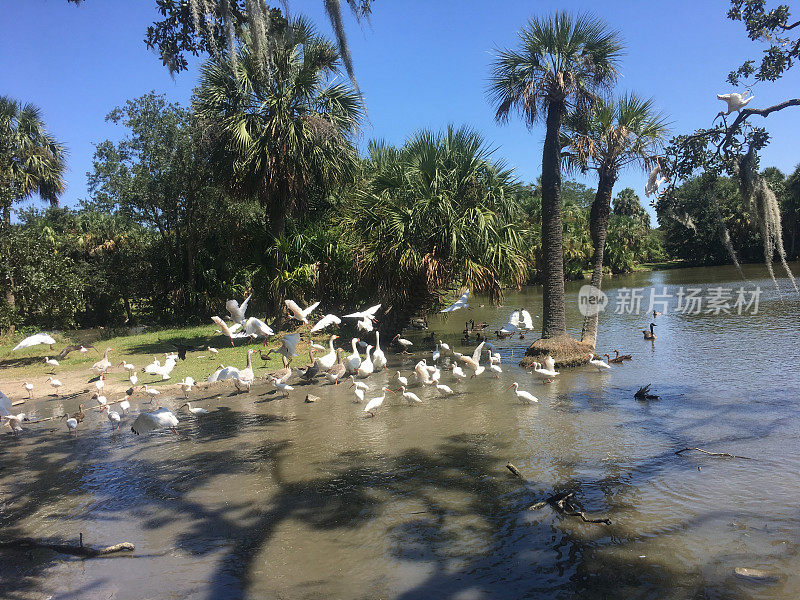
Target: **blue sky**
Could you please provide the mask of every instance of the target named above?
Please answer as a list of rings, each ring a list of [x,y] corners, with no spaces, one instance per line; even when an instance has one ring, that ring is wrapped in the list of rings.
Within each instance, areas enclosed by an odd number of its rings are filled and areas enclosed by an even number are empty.
[[[745,59],[759,55],[761,47],[747,39],[743,25],[725,19],[728,0],[652,2],[615,2],[443,0],[376,0],[371,25],[359,28],[348,15],[348,31],[358,79],[370,114],[360,144],[379,137],[398,144],[420,127],[440,128],[448,123],[466,124],[482,132],[523,181],[534,181],[540,171],[543,127],[528,130],[517,118],[498,126],[485,92],[493,48],[514,46],[518,29],[532,16],[556,10],[591,11],[621,31],[627,48],[617,89],[654,97],[660,108],[668,114],[675,134],[708,126],[723,105],[714,94],[733,90],[725,82],[726,74]],[[40,105],[50,131],[69,148],[68,188],[61,201],[68,206],[87,196],[85,172],[91,169],[94,144],[107,139],[119,139],[125,130],[104,121],[106,114],[114,107],[151,90],[166,93],[171,100],[188,105],[198,76],[196,60],[189,71],[172,78],[143,42],[146,27],[157,18],[155,0],[87,0],[80,8],[61,0],[0,0],[3,17],[0,30],[0,93]],[[771,115],[765,123],[774,138],[761,163],[790,171],[800,160],[796,136],[800,128],[800,109]],[[763,107],[796,95],[800,85],[800,67],[776,84],[758,84],[751,106]],[[324,32],[331,33],[319,0],[290,0],[291,9],[309,15]],[[630,185],[642,198],[645,175],[634,170],[624,173],[614,192]]]

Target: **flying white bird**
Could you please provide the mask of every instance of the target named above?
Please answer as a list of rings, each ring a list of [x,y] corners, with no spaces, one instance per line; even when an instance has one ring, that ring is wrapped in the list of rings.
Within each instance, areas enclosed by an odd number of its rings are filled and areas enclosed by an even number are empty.
[[[519,399],[525,403],[530,404],[539,402],[538,398],[533,395],[527,391],[519,390],[519,383],[515,382],[505,389],[508,389],[514,388],[514,392]]]
[[[41,344],[49,345],[51,349],[56,342],[52,337],[45,333],[38,333],[24,339],[15,346],[11,351],[15,351]]]
[[[244,300],[244,301],[240,306],[236,300],[228,300],[226,303],[226,307],[234,323],[244,324],[245,320],[245,315],[249,301],[252,296],[252,294]]]
[[[319,306],[320,302],[316,302],[305,309],[301,309],[299,305],[294,300],[285,300],[285,304],[290,312],[292,317],[304,324],[308,324],[308,316]]]
[[[441,310],[442,313],[451,312],[461,309],[465,308],[469,308],[468,300],[470,291],[466,290],[457,301],[453,304],[446,308]]]
[[[343,315],[343,318],[352,318],[359,319],[357,327],[368,332],[373,330],[373,324],[378,322],[375,315],[382,305],[378,304],[361,311]]]
[[[154,411],[141,413],[134,421],[131,427],[131,431],[138,435],[160,429],[166,428],[177,434],[176,426],[180,423],[177,418],[171,411],[164,407],[160,407]]]
[[[318,332],[323,330],[331,325],[336,324],[341,324],[341,319],[337,316],[331,313],[327,314],[314,325],[310,331],[312,333]]]
[[[247,333],[244,332],[236,333],[241,326],[241,323],[237,328],[228,327],[226,323],[218,316],[212,316],[211,318],[213,322],[219,326],[220,328],[219,332],[229,338],[231,346],[234,346],[233,338],[244,338],[249,337]]]
[[[473,370],[472,378],[476,377],[484,372],[485,368],[480,364],[480,360],[485,342],[481,342],[474,351],[471,357],[465,356],[460,357],[460,360]]]
[[[265,341],[270,336],[274,335],[274,331],[263,321],[254,317],[249,317],[245,323],[244,328],[244,332],[248,337],[256,338],[259,336],[263,336]]]
[[[720,112],[719,115],[728,115],[734,112],[738,112],[748,104],[754,97],[754,95],[748,96],[737,93],[729,93],[727,94],[718,94],[717,98],[722,101],[726,101],[728,109],[727,112]]]
[[[269,350],[269,353],[276,352],[290,360],[292,357],[297,356],[296,347],[300,341],[300,333],[286,334],[282,339],[282,345],[278,349],[273,348]]]
[[[382,387],[383,395],[373,398],[368,402],[364,409],[364,412],[369,413],[373,417],[375,416],[375,412],[383,403],[386,396],[386,392],[394,394],[392,390],[385,386]]]
[[[523,324],[524,329],[529,330],[533,330],[533,323],[531,315],[529,311],[523,309],[521,312]]]

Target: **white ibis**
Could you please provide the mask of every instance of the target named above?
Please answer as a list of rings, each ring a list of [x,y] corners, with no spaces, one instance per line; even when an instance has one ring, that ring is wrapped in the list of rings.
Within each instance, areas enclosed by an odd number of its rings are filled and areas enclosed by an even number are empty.
[[[439,348],[440,348],[446,352],[448,352],[451,350],[450,346],[441,340],[439,340]]]
[[[138,378],[137,371],[133,371],[129,376],[129,380],[132,386],[136,386],[138,382]]]
[[[728,112],[720,112],[719,115],[728,115],[734,112],[738,112],[748,104],[754,97],[754,95],[747,96],[747,91],[744,95],[738,93],[718,94],[716,98],[727,103]]]
[[[330,326],[335,324],[337,325],[341,323],[341,319],[334,314],[328,313],[314,325],[310,331],[310,333],[315,333],[323,330]]]
[[[45,358],[44,362],[48,365],[52,367],[51,372],[54,373],[55,371],[55,367],[59,366],[59,361],[53,358],[45,357]]]
[[[399,382],[402,386],[408,386],[408,379],[405,377],[401,375],[400,371],[396,371],[396,377]]]
[[[118,429],[120,424],[121,418],[119,414],[115,411],[111,410],[108,405],[104,405],[101,409],[101,411],[107,411],[107,417],[113,429]]]
[[[210,411],[204,408],[200,407],[192,407],[191,403],[187,402],[180,406],[180,408],[186,407],[189,412],[194,415],[202,415],[209,414]]]
[[[375,412],[383,403],[385,399],[387,392],[394,394],[392,390],[385,386],[382,387],[383,395],[373,398],[368,402],[364,409],[364,412],[369,413],[373,417],[375,416]]]
[[[412,342],[406,339],[401,337],[400,334],[397,334],[392,341],[396,341],[402,349],[402,354],[408,354],[407,349],[414,345]]]
[[[104,377],[105,375],[102,371],[99,377],[95,382],[95,386],[97,390],[98,393],[102,391],[105,386],[105,384]]]
[[[274,387],[278,389],[279,391],[283,392],[285,396],[289,396],[289,392],[294,390],[294,387],[290,385],[275,378],[272,378],[272,382]]]
[[[22,387],[28,392],[28,399],[32,398],[32,393],[34,389],[34,385],[33,384],[26,381],[23,385]]]
[[[102,407],[106,406],[107,402],[107,398],[103,395],[100,395],[96,393],[90,398],[96,401],[97,399],[98,405],[101,409],[102,411]]]
[[[11,352],[43,344],[50,346],[50,350],[57,342],[49,335],[45,333],[38,333],[24,339],[15,346]]]
[[[285,305],[291,314],[292,318],[299,321],[303,324],[309,324],[308,316],[319,306],[320,302],[317,302],[303,309],[293,300],[285,300]]]
[[[444,384],[436,384],[437,389],[441,395],[446,396],[453,395],[454,391],[448,386]]]
[[[147,395],[152,399],[150,400],[156,400],[158,396],[159,396],[161,392],[157,389],[151,388],[150,389],[146,383],[142,388]]]
[[[360,381],[357,381],[353,375],[350,375],[349,380],[350,378],[351,384],[351,388],[355,387],[357,389],[366,390],[368,389],[368,385]]]
[[[467,289],[454,304],[439,311],[443,313],[452,312],[460,309],[469,308],[468,300],[470,291]]]
[[[69,413],[65,413],[61,418],[62,420],[66,419],[66,425],[70,434],[74,432],[77,436],[77,431],[78,422],[76,418],[70,417]]]
[[[55,391],[55,395],[58,396],[59,394],[59,388],[63,385],[61,381],[57,379],[50,377],[49,376],[47,380],[46,380]]]
[[[422,400],[415,394],[406,390],[405,386],[401,386],[400,390],[402,394],[403,398],[407,400],[409,404],[422,403]]]
[[[363,402],[365,395],[365,389],[355,388],[354,390],[354,394],[356,398],[353,403],[358,403]]]
[[[185,398],[187,398],[189,393],[193,388],[195,384],[193,378],[186,376],[184,380],[178,383],[178,384],[182,389]]]
[[[127,394],[123,400],[119,402],[119,407],[122,411],[123,415],[127,415],[131,405],[130,406],[129,397],[128,398]]]
[[[136,434],[139,435],[160,429],[168,429],[177,434],[176,426],[180,423],[177,418],[171,411],[164,407],[160,407],[154,411],[141,413],[137,417],[132,424],[131,431]]]
[[[535,362],[533,364],[533,371],[537,376],[541,378],[544,383],[550,383],[560,373],[552,369],[548,368],[544,368],[541,363]]]
[[[237,301],[232,299],[226,302],[226,307],[234,323],[244,324],[247,307],[252,294],[246,298],[240,306]]]
[[[517,398],[528,404],[537,403],[540,401],[535,396],[528,392],[523,390],[519,390],[519,383],[515,382],[509,386],[506,390],[513,388]]]

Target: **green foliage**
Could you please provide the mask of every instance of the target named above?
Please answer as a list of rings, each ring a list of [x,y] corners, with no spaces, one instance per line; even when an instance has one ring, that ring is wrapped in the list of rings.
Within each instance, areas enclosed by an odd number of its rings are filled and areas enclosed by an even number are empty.
[[[634,221],[642,224],[646,229],[650,229],[650,216],[642,205],[638,196],[632,188],[625,188],[619,192],[613,201],[612,210],[613,214],[623,216],[631,217]]]

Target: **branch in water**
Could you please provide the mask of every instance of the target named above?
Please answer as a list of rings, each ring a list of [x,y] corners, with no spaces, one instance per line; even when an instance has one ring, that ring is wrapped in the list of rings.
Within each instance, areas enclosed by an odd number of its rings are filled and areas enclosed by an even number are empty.
[[[696,447],[688,447],[682,449],[675,452],[676,455],[680,455],[685,452],[690,451],[698,451],[705,454],[712,456],[724,457],[741,459],[748,460],[755,460],[749,457],[739,456],[728,453],[722,453],[712,452]]]
[[[21,538],[0,543],[0,549],[4,548],[25,550],[33,548],[43,548],[52,550],[60,553],[87,558],[92,558],[127,551],[133,551],[135,548],[133,544],[128,542],[123,542],[110,546],[99,548],[94,548],[87,546],[62,543],[54,543],[27,538]]]

